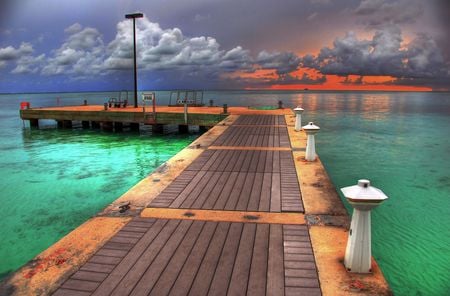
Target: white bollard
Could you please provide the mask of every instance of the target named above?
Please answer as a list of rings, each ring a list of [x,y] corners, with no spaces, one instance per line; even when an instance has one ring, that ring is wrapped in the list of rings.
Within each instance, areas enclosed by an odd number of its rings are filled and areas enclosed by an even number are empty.
[[[381,204],[384,200],[388,198],[382,191],[374,187],[370,186],[370,181],[362,179],[358,181],[358,185],[341,188],[341,190],[349,202],[354,208],[345,255],[344,264],[346,268],[349,272],[360,273],[371,273],[371,219],[370,210]]]
[[[293,109],[293,110],[296,115],[295,124],[295,128],[294,126],[295,131],[300,131],[302,127],[301,118],[301,114],[303,113],[304,109],[298,106],[297,107]]]
[[[320,129],[320,127],[316,126],[313,122],[309,122],[307,125],[303,126],[303,130],[306,132],[307,136],[307,144],[306,148],[305,159],[308,161],[313,161],[316,159],[315,144],[315,140],[314,136]]]

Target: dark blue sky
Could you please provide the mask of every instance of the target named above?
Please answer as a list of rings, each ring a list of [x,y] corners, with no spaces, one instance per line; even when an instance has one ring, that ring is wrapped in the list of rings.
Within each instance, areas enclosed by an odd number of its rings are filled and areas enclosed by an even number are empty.
[[[137,21],[139,77],[139,89],[204,88],[291,88],[308,86],[319,89],[362,89],[386,87],[391,89],[416,87],[439,90],[450,88],[449,1],[439,0],[424,1],[416,0],[279,0],[194,0],[114,1],[87,0],[69,1],[45,0],[2,0],[0,10],[0,92],[107,90],[132,89],[132,24],[123,18],[125,13],[142,11],[146,17]]]

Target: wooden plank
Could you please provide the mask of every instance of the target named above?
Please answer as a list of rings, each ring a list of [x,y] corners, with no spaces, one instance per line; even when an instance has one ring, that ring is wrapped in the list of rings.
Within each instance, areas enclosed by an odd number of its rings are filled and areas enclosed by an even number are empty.
[[[297,269],[305,269],[316,270],[316,267],[315,262],[311,262],[303,261],[305,262],[299,261],[285,261],[284,265],[288,270],[288,268]]]
[[[247,155],[249,152],[250,151],[240,151],[239,157],[236,162],[235,166],[233,167],[233,171],[236,172],[242,171],[241,170],[242,166],[244,161],[247,156]]]
[[[261,193],[264,174],[262,173],[255,173],[254,180],[251,191],[246,211],[258,211],[261,198]]]
[[[213,206],[213,209],[217,210],[221,210],[225,208],[228,199],[235,188],[235,184],[237,183],[239,174],[238,172],[232,172],[229,176],[229,177],[221,193],[215,202]],[[207,208],[209,207],[205,207],[203,208]]]
[[[89,292],[79,291],[68,289],[64,289],[60,288],[51,296],[88,296],[92,294]]]
[[[212,209],[220,196],[222,193],[224,188],[229,180],[230,174],[232,173],[228,172],[222,172],[219,177],[218,181],[209,195],[200,208],[203,209]]]
[[[270,205],[270,211],[273,212],[281,212],[281,197],[280,178],[280,174],[278,173],[273,173],[272,176],[271,196]]]
[[[122,231],[120,231],[114,236],[124,237],[137,238],[141,238],[143,235],[143,233],[130,232],[124,231],[120,230]]]
[[[99,283],[97,282],[82,280],[73,279],[69,279],[60,287],[66,289],[70,289],[80,291],[92,292],[93,291],[99,286]]]
[[[263,173],[265,169],[266,165],[267,153],[270,151],[260,151],[260,154],[258,159],[256,160],[257,164],[256,172],[261,173]]]
[[[98,255],[94,255],[94,256],[90,258],[88,262],[92,263],[105,264],[110,264],[115,265],[119,263],[122,259],[123,258],[115,257],[104,256]]]
[[[144,262],[150,262],[155,254],[164,244],[174,229],[175,229],[179,222],[175,220],[170,221],[166,220],[157,220],[153,226],[136,245],[133,249],[114,270],[95,292],[94,295],[110,295],[115,288],[122,280],[132,268],[141,268],[145,270]],[[137,264],[138,260],[142,263]],[[165,232],[162,232],[163,228]]]
[[[237,251],[239,246],[243,225],[242,223],[232,223],[226,240],[223,246],[223,249],[211,284],[208,295],[226,295],[230,281]]]
[[[248,171],[252,173],[255,173],[257,171],[259,156],[260,158],[261,151],[254,151],[252,158],[250,162],[249,170]]]
[[[229,244],[228,234],[230,229],[231,223],[220,223],[213,237],[198,271],[192,284],[189,294],[194,296],[201,295],[207,295],[212,280],[215,274],[215,271],[222,253],[223,248],[227,241]],[[236,226],[233,227],[234,231],[236,231]]]
[[[95,254],[99,255],[106,256],[118,257],[121,258],[125,256],[128,252],[129,251],[120,250],[106,249],[102,248]]]
[[[241,192],[245,185],[246,173],[238,173],[237,179],[225,205],[224,209],[227,210],[234,210],[238,201]]]
[[[241,150],[234,150],[230,157],[230,159],[228,159],[227,158],[226,165],[223,169],[223,171],[227,171],[228,172],[232,171],[239,157],[242,152]]]
[[[123,243],[135,244],[139,239],[140,238],[131,237],[115,236],[110,239],[110,242]]]
[[[268,261],[267,286],[266,289],[268,295],[284,295],[284,265],[282,231],[282,225],[271,224],[270,227],[269,250]]]
[[[291,287],[298,287],[315,288],[319,288],[319,282],[317,278],[311,278],[293,277],[286,277],[285,280],[285,285]]]
[[[97,272],[105,273],[109,273],[114,269],[115,265],[100,264],[92,263],[88,262],[81,267],[80,270],[86,271]]]
[[[218,224],[214,222],[207,222],[198,238],[187,259],[182,269],[178,275],[175,279],[172,287],[170,291],[170,295],[186,295],[190,288],[199,269],[203,259],[207,251],[209,250],[214,237],[212,236],[215,234]],[[218,230],[217,232],[218,236],[220,234]],[[225,236],[224,234],[223,238],[224,240]]]
[[[147,288],[142,291],[139,289],[139,285],[135,288],[139,290],[139,294],[146,295],[146,293],[151,291],[150,295],[167,295],[176,279],[184,264],[196,241],[204,227],[205,223],[204,221],[194,221],[185,236],[182,242],[178,245],[174,254],[166,266],[164,266],[165,260],[169,260],[162,255],[162,252],[158,257],[152,265],[151,265],[141,281],[145,281],[144,287]],[[151,281],[152,283],[156,277],[157,280],[152,290],[151,288]],[[162,268],[164,270],[158,279],[157,275]],[[152,277],[145,277],[147,274],[152,274]],[[162,259],[158,262],[159,257]]]
[[[202,209],[204,204],[207,199],[213,197],[213,194],[214,190],[220,188],[222,180],[219,179],[223,176],[221,172],[215,172],[213,174],[209,180],[208,184],[204,187],[203,191],[199,194],[197,198],[194,202],[189,208],[194,209]]]
[[[273,164],[272,171],[274,173],[280,173],[280,151],[273,151],[273,155],[272,164]]]
[[[97,282],[102,282],[108,275],[108,273],[104,273],[85,271],[79,270],[69,278],[72,278],[70,279],[85,280]]]
[[[245,159],[243,161],[242,167],[240,168],[240,172],[248,172],[253,156],[256,151],[247,151]]]
[[[247,173],[244,184],[245,184],[241,192],[237,201],[237,203],[234,209],[239,211],[243,211],[247,209],[252,191],[255,175],[255,173]]]
[[[253,296],[265,295],[266,289],[267,266],[268,260],[269,238],[269,224],[258,224],[257,226],[251,266],[250,274],[247,291],[247,295],[255,295]]]
[[[271,173],[273,170],[273,158],[274,152],[272,151],[267,151],[265,163],[265,166],[263,172],[267,173]]]
[[[270,202],[271,192],[272,174],[270,173],[264,173],[263,176],[263,180],[261,192],[261,197],[259,205],[259,211],[270,211]]]
[[[317,273],[315,269],[294,269],[286,268],[285,271],[285,276],[288,277],[293,277],[312,278],[317,278]]]
[[[180,206],[184,201],[192,192],[200,190],[199,189],[200,185],[202,181],[205,182],[203,178],[207,172],[208,171],[199,171],[195,177],[193,178],[192,182],[187,185],[186,187],[171,204],[170,207],[173,208],[179,208]],[[157,201],[158,197],[154,199]]]
[[[256,224],[246,223],[248,224],[244,224],[240,241],[239,247],[236,255],[230,283],[229,283],[227,295],[237,295],[235,296],[245,295],[247,291],[247,286],[252,259],[254,244],[254,240],[256,232]]]
[[[197,187],[191,193],[183,202],[178,208],[200,208],[204,201],[208,196],[214,187],[220,176],[220,173],[213,172],[211,171],[207,171],[203,179],[199,182]]]
[[[170,256],[189,228],[193,221],[185,220],[180,222],[179,220],[170,220],[164,227],[156,238],[152,241],[150,245],[134,264],[127,272],[120,283],[116,282],[117,286],[116,287],[111,295],[127,295],[136,287],[135,291],[138,292],[144,288],[141,280],[152,276],[145,272],[149,269],[149,268],[157,259],[161,255]]]
[[[296,296],[300,295],[305,296],[321,296],[322,294],[320,288],[315,288],[295,287],[286,287],[286,296]]]

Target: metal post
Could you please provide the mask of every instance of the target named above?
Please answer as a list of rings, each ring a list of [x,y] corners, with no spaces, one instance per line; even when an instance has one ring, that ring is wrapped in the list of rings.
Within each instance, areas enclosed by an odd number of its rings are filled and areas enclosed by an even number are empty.
[[[188,123],[188,106],[185,98],[184,107],[184,121],[187,126]]]
[[[136,52],[136,38],[135,19],[138,18],[142,18],[144,14],[140,13],[134,13],[132,14],[128,14],[124,16],[128,19],[133,19],[133,39],[134,67],[134,107],[136,108],[138,107],[137,94],[137,71]]]
[[[135,18],[133,18],[133,48],[134,56],[133,54],[134,60],[134,107],[136,108],[138,107],[137,96],[137,70],[136,51],[136,41],[135,22]]]

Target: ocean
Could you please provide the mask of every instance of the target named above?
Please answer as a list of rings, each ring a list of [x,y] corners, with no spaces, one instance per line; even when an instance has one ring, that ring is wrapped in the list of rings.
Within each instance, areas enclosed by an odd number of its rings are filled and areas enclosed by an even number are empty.
[[[289,109],[298,105],[304,108],[303,122],[313,121],[322,128],[316,136],[316,149],[336,188],[353,185],[362,177],[371,180],[373,186],[380,188],[389,196],[388,200],[372,212],[372,239],[373,253],[391,287],[396,295],[450,295],[450,249],[450,139],[448,130],[450,126],[450,93],[408,92],[227,91],[207,91],[204,95],[205,104],[213,99],[215,105],[259,106],[276,105],[279,100]],[[4,235],[0,250],[0,275],[6,276],[96,213],[196,138],[199,134],[154,136],[150,132],[136,133],[109,133],[96,130],[85,130],[76,127],[72,130],[57,130],[53,121],[45,121],[40,130],[30,130],[18,117],[20,101],[29,101],[31,106],[78,105],[86,98],[90,104],[102,104],[110,97],[117,97],[117,93],[64,93],[0,95],[0,200],[3,216],[0,221]],[[169,92],[160,91],[156,93],[158,105],[168,104]],[[341,196],[349,212],[351,208]]]

